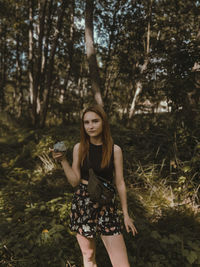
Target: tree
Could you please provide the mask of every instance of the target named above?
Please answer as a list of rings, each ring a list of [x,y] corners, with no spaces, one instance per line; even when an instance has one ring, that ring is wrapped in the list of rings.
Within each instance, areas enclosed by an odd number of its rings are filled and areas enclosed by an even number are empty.
[[[36,41],[33,49],[32,42],[33,37],[32,28],[32,5],[29,9],[30,28],[29,31],[29,63],[30,71],[29,69],[30,89],[31,93],[30,94],[31,99],[32,113],[31,112],[33,123],[36,127],[38,125],[42,127],[45,125],[49,101],[49,97],[52,89],[52,79],[54,67],[54,60],[62,25],[67,3],[66,1],[62,1],[59,7],[56,4],[57,12],[57,20],[53,14],[55,5],[53,9],[53,1],[43,0],[45,1],[40,0],[38,4],[40,5],[38,9],[39,13],[38,20],[35,25],[37,30],[36,35],[38,31],[38,41]],[[32,75],[31,72],[32,66],[34,63],[34,72]],[[34,59],[32,52],[35,48],[35,55]],[[51,37],[51,43],[49,42]],[[52,32],[53,27],[53,34]]]
[[[95,100],[99,105],[103,106],[103,102],[100,90],[100,80],[99,71],[97,63],[96,54],[94,45],[93,28],[93,16],[94,4],[93,0],[86,0],[85,17],[85,33],[86,51],[88,60],[90,77],[91,81],[91,85],[93,92]]]
[[[148,63],[149,63],[150,44],[151,29],[151,25],[152,9],[153,0],[149,0],[148,3],[148,8],[147,25],[146,39],[145,48],[144,61],[141,67],[140,68],[140,75],[144,75],[142,74],[146,71]],[[135,111],[136,102],[142,90],[142,84],[141,80],[137,80],[139,81],[136,81],[134,97],[133,98],[129,112],[129,118],[130,120],[133,116]]]
[[[199,104],[200,96],[200,62],[198,58],[197,57],[197,61],[194,64],[192,68],[193,76],[194,90],[191,91],[193,92],[188,93],[189,101],[189,103],[195,108],[193,109],[197,109]],[[200,54],[200,28],[199,28],[196,39],[196,46],[198,54],[199,56]]]

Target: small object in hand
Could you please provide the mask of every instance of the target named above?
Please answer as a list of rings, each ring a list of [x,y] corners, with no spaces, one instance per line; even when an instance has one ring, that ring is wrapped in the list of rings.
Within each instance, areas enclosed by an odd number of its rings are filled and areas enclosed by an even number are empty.
[[[63,141],[59,141],[61,142],[57,142],[56,145],[55,143],[53,148],[54,152],[66,152],[67,149],[64,142]]]

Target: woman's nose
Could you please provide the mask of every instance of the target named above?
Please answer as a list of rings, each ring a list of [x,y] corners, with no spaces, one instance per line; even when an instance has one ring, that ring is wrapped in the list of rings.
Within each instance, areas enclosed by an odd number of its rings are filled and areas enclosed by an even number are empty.
[[[88,128],[93,128],[93,123],[91,121],[88,126],[90,127]]]

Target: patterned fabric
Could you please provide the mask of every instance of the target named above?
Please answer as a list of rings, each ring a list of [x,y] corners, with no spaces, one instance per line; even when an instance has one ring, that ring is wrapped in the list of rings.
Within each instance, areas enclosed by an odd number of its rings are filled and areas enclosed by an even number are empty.
[[[111,235],[120,234],[122,230],[119,215],[117,214],[117,210],[116,205],[114,200],[112,204],[100,207],[98,203],[95,203],[90,200],[87,190],[87,185],[81,183],[74,194],[72,202],[70,218],[70,227],[71,231],[76,232],[82,235],[90,238],[94,237],[98,233],[104,235]]]

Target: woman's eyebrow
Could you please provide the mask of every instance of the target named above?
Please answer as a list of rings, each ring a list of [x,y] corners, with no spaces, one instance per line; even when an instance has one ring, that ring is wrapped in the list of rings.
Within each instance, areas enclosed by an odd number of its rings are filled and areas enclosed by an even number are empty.
[[[93,119],[91,121],[99,121],[99,119],[97,118]],[[91,120],[84,120],[84,122],[88,122]]]

